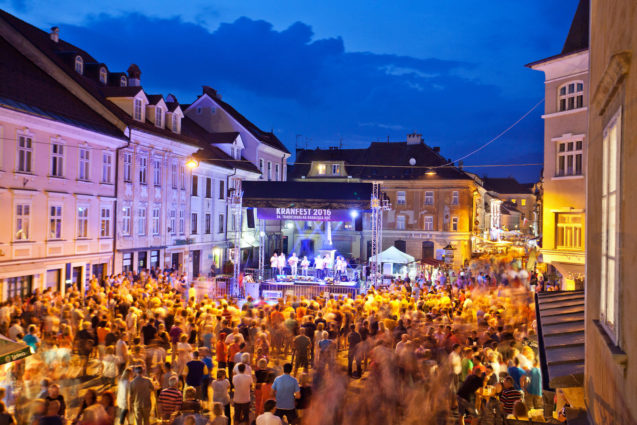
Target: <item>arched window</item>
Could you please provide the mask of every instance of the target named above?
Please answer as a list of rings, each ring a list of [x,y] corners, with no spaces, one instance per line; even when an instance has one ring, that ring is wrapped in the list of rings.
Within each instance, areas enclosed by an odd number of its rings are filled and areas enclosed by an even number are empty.
[[[82,57],[78,55],[75,59],[75,71],[80,74],[83,74],[83,69],[84,63]]]
[[[572,81],[560,86],[558,90],[558,108],[560,112],[563,111],[575,109],[583,107],[583,81]]]
[[[125,76],[121,76],[120,79],[120,87],[127,87],[127,78]]]
[[[107,80],[108,74],[106,68],[102,67],[101,66],[99,73],[99,78],[101,83],[106,85],[107,84]]]

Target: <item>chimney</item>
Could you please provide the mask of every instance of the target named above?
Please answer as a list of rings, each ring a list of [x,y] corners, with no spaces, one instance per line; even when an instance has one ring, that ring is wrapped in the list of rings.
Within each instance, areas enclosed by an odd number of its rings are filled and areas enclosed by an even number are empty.
[[[140,82],[141,72],[139,68],[136,64],[131,64],[128,69],[127,71],[128,75],[128,86],[134,86],[138,87],[140,86]]]
[[[407,135],[407,145],[414,145],[419,144],[423,142],[422,135],[415,132]]]
[[[49,35],[51,40],[56,43],[60,42],[59,41],[59,27],[55,26],[51,28],[51,31]]]
[[[221,96],[217,91],[217,90],[209,86],[205,85],[203,87],[202,85],[203,91],[203,93],[209,95],[211,98],[221,100]]]
[[[433,146],[433,151],[436,153],[440,153],[440,148],[439,146],[435,146],[434,148]]]

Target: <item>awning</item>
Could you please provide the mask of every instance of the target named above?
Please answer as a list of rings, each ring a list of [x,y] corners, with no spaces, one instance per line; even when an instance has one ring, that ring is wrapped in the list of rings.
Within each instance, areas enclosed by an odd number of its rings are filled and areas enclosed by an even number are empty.
[[[380,253],[380,262],[383,263],[404,264],[408,264],[414,262],[415,258],[401,251],[395,247],[392,246]],[[369,262],[374,262],[376,257],[376,256],[370,257]]]
[[[438,260],[434,258],[424,258],[420,260],[422,264],[432,265],[433,266],[438,266],[445,263],[443,262],[445,261]]]
[[[14,341],[0,334],[0,364],[4,364],[8,363],[27,357],[31,355],[31,349],[28,345]]]
[[[584,332],[585,326],[584,316],[585,312],[585,298],[584,291],[558,291],[554,292],[543,292],[536,294],[536,312],[539,337],[540,355],[542,363],[542,371],[545,386],[553,389],[558,388],[579,387],[583,386],[584,378],[584,365],[585,351],[584,346],[585,336]]]

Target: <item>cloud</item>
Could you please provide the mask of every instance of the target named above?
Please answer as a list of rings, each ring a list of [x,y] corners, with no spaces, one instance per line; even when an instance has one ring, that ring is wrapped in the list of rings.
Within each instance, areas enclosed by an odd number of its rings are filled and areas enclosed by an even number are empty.
[[[523,96],[516,99],[505,98],[497,86],[483,83],[475,65],[464,61],[347,51],[343,40],[339,37],[317,39],[309,25],[299,21],[281,30],[275,30],[270,22],[243,17],[210,31],[203,26],[176,18],[152,18],[135,13],[115,16],[103,14],[92,16],[81,26],[63,26],[62,38],[80,46],[108,65],[111,71],[125,70],[131,62],[137,63],[142,71],[142,84],[149,93],[175,93],[183,104],[191,102],[204,84],[217,88],[226,100],[264,129],[281,128],[283,141],[293,147],[295,135],[301,134],[317,145],[332,144],[341,138],[345,146],[378,139],[404,140],[406,133],[415,130],[422,133],[429,144],[441,146],[444,156],[457,157],[473,149],[508,126],[536,102]],[[541,126],[536,123],[529,132],[517,134],[513,131],[507,141],[515,141],[515,154],[537,155],[535,139]],[[506,155],[496,145],[484,151],[485,161],[507,161]]]

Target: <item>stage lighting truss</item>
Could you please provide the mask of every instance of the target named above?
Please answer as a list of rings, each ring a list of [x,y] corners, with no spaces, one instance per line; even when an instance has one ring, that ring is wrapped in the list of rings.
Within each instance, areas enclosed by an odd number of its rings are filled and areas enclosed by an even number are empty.
[[[391,209],[389,201],[381,192],[381,182],[373,182],[371,205],[371,225],[372,229],[371,244],[371,255],[372,261],[370,265],[370,280],[375,287],[382,283],[382,272],[380,268],[381,264],[379,255],[382,250],[382,223],[383,211]]]
[[[233,261],[233,295],[235,296],[242,297],[241,290],[239,286],[241,252],[242,220],[242,196],[241,179],[233,179],[234,187],[230,192],[229,201],[231,214],[234,226],[233,227],[234,232]]]

